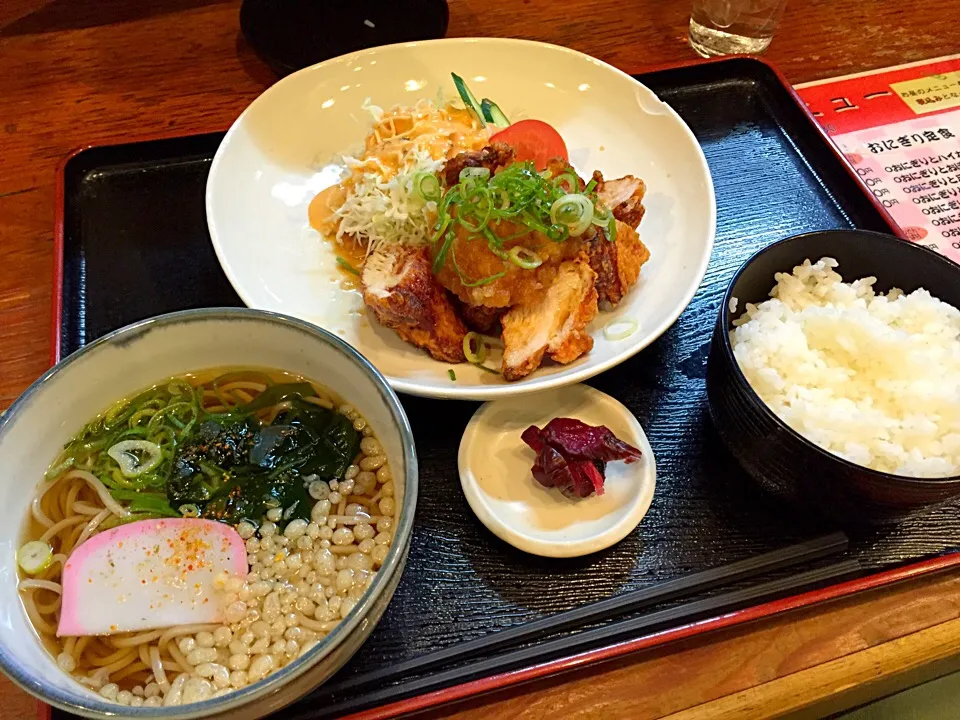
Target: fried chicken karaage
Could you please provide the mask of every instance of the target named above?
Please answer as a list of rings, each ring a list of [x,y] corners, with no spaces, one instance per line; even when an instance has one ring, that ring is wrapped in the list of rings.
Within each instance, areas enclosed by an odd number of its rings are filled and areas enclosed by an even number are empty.
[[[585,181],[563,156],[553,157],[553,149],[532,160],[529,146],[501,142],[476,114],[447,107],[435,110],[422,103],[413,110],[398,109],[379,118],[362,157],[352,162],[351,177],[317,196],[311,208],[311,223],[325,234],[358,248],[364,260],[357,270],[365,304],[380,323],[442,363],[478,362],[472,349],[476,333],[501,336],[503,347],[501,374],[510,382],[528,376],[547,358],[559,364],[571,363],[592,349],[594,341],[587,329],[599,310],[617,306],[636,283],[650,253],[636,230],[644,215],[645,183],[632,175],[607,181],[599,171]],[[549,147],[567,152],[555,130],[539,122],[554,135]],[[514,140],[518,125],[509,126]]]

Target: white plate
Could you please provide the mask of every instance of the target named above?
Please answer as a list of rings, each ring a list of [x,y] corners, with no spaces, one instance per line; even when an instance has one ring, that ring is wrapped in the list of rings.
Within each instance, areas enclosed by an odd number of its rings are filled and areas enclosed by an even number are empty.
[[[628,409],[611,397],[585,385],[575,385],[539,394],[533,398],[513,398],[487,403],[480,407],[468,424],[460,444],[458,462],[462,488],[472,510],[490,531],[506,542],[526,552],[549,557],[574,557],[598,551],[618,542],[635,529],[649,509],[654,494],[656,470],[653,451],[640,424]],[[542,427],[554,417],[572,417],[591,425],[605,425],[618,437],[642,451],[642,458],[634,463],[613,462],[607,464],[603,495],[571,500],[554,488],[544,488],[533,478],[531,470],[536,454],[521,440],[521,433],[532,424]]]
[[[629,358],[663,333],[687,306],[705,273],[715,234],[715,198],[708,166],[696,139],[676,113],[630,76],[593,58],[565,48],[527,41],[500,39],[450,39],[381,47],[340,57],[289,75],[258,97],[231,127],[214,158],[207,183],[206,205],[208,225],[216,252],[230,283],[248,306],[289,314],[335,332],[358,349],[385,375],[395,390],[421,396],[483,400],[543,390],[582,381]],[[596,346],[570,366],[547,365],[523,380],[511,383],[465,364],[456,367],[456,382],[449,379],[449,364],[439,363],[366,316],[358,293],[342,289],[332,247],[307,225],[307,206],[316,192],[337,181],[338,166],[331,164],[338,154],[361,146],[372,121],[360,107],[367,97],[380,106],[409,105],[421,98],[456,97],[449,72],[461,74],[478,96],[494,99],[511,119],[537,117],[555,126],[566,140],[572,162],[583,175],[599,168],[608,179],[631,173],[644,179],[648,188],[640,234],[652,253],[638,283],[614,312],[599,314],[591,327]],[[631,318],[640,328],[626,339],[611,342],[604,337],[602,327],[615,318]]]

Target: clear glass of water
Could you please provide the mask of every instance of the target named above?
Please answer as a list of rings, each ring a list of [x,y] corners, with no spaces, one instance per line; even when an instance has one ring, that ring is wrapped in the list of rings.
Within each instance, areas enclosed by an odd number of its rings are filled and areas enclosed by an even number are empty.
[[[690,21],[689,40],[691,47],[699,54],[706,57],[734,54],[758,54],[767,49],[786,5],[786,0],[694,0]]]

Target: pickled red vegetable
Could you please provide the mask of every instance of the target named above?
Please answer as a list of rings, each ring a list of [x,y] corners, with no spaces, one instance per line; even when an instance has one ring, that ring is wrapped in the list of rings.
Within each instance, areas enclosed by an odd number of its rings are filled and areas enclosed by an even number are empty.
[[[638,449],[619,439],[605,426],[591,426],[573,418],[554,418],[542,429],[532,425],[522,433],[521,439],[538,454],[532,469],[533,477],[544,487],[555,487],[569,497],[585,498],[595,493],[599,495],[603,493],[606,463],[621,460],[629,464],[639,459],[642,455]]]

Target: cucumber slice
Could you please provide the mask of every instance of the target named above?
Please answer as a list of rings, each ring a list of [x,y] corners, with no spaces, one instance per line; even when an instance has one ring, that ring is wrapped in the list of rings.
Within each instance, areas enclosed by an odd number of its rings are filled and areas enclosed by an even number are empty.
[[[485,120],[501,128],[507,128],[511,123],[496,103],[486,98],[481,101],[481,109]]]
[[[462,78],[454,73],[450,73],[460,96],[467,108],[471,110],[476,116],[482,126],[486,125],[485,119],[482,111],[481,106]]]

